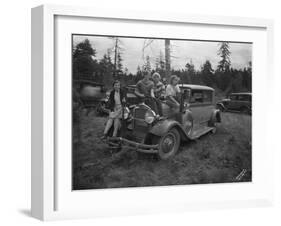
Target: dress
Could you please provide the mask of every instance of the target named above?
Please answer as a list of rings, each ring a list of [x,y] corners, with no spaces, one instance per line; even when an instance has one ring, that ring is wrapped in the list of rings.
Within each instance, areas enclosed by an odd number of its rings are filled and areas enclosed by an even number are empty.
[[[109,115],[109,118],[114,119],[118,118],[122,118],[122,106],[120,98],[120,92],[115,92],[114,95],[114,103],[115,101],[114,111],[111,111]]]
[[[178,92],[179,93],[180,93],[180,89],[178,85],[174,86],[170,84],[169,84],[166,89],[166,96],[169,96],[176,97]]]
[[[170,84],[169,84],[166,89],[167,102],[166,102],[168,106],[170,106],[172,108],[178,108],[180,103],[176,102],[169,97],[173,97],[176,101],[178,101],[177,98],[177,94],[180,93],[180,89],[178,85],[174,86]]]

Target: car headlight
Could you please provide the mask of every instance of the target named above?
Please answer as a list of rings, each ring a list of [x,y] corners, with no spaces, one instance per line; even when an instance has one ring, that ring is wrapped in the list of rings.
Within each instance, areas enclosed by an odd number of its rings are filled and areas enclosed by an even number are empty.
[[[155,112],[151,110],[147,110],[145,114],[145,119],[146,123],[150,124],[153,123],[154,119],[155,121],[156,116]]]
[[[130,111],[126,106],[123,111],[124,111],[123,114],[124,119],[128,119],[129,117]]]

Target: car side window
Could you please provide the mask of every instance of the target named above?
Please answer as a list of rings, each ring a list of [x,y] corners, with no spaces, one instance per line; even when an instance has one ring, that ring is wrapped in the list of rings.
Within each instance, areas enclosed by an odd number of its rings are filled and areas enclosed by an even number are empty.
[[[236,100],[238,98],[234,95],[230,95],[229,99],[230,97],[230,100]]]
[[[212,102],[212,91],[206,90],[204,90],[203,92],[203,96],[204,100],[203,98],[204,103],[208,103]]]
[[[191,97],[191,90],[189,89],[184,89],[182,90],[181,91],[181,92],[183,96],[184,101],[189,102]]]
[[[204,100],[203,96],[203,92],[200,90],[192,90],[191,98],[190,99],[190,103],[203,103],[203,98]]]
[[[240,101],[244,101],[245,100],[243,95],[239,95],[237,99]]]
[[[213,94],[212,91],[208,90],[192,90],[191,94],[190,103],[211,103],[212,101]]]
[[[240,95],[239,98],[240,101],[251,101],[251,99],[249,95]]]

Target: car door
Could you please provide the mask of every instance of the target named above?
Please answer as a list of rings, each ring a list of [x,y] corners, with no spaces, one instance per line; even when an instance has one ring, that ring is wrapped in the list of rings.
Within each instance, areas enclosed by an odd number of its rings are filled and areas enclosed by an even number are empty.
[[[238,95],[230,95],[229,98],[230,100],[227,107],[228,109],[235,110],[238,108],[239,104]]]
[[[252,109],[252,97],[249,93],[247,96],[246,94],[246,103],[245,103],[248,108],[251,109]]]
[[[213,94],[211,90],[192,90],[190,101],[190,110],[192,114],[193,118],[193,122],[195,127],[202,126],[206,126],[211,117],[212,111],[214,107],[212,103],[212,96]]]
[[[249,105],[250,101],[250,96],[246,94],[242,94],[244,95],[240,95],[238,98],[238,102],[237,106],[238,104],[237,109],[240,110],[241,110],[246,107],[249,108],[250,108],[250,103]]]

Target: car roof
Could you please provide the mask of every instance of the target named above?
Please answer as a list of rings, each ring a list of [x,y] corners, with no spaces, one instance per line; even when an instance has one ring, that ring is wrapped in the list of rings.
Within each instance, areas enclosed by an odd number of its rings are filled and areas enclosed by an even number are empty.
[[[179,87],[182,88],[189,88],[193,90],[207,90],[214,91],[214,89],[210,87],[201,85],[189,84],[179,84]]]
[[[229,95],[252,95],[252,93],[248,92],[241,92],[237,93],[232,93]]]

